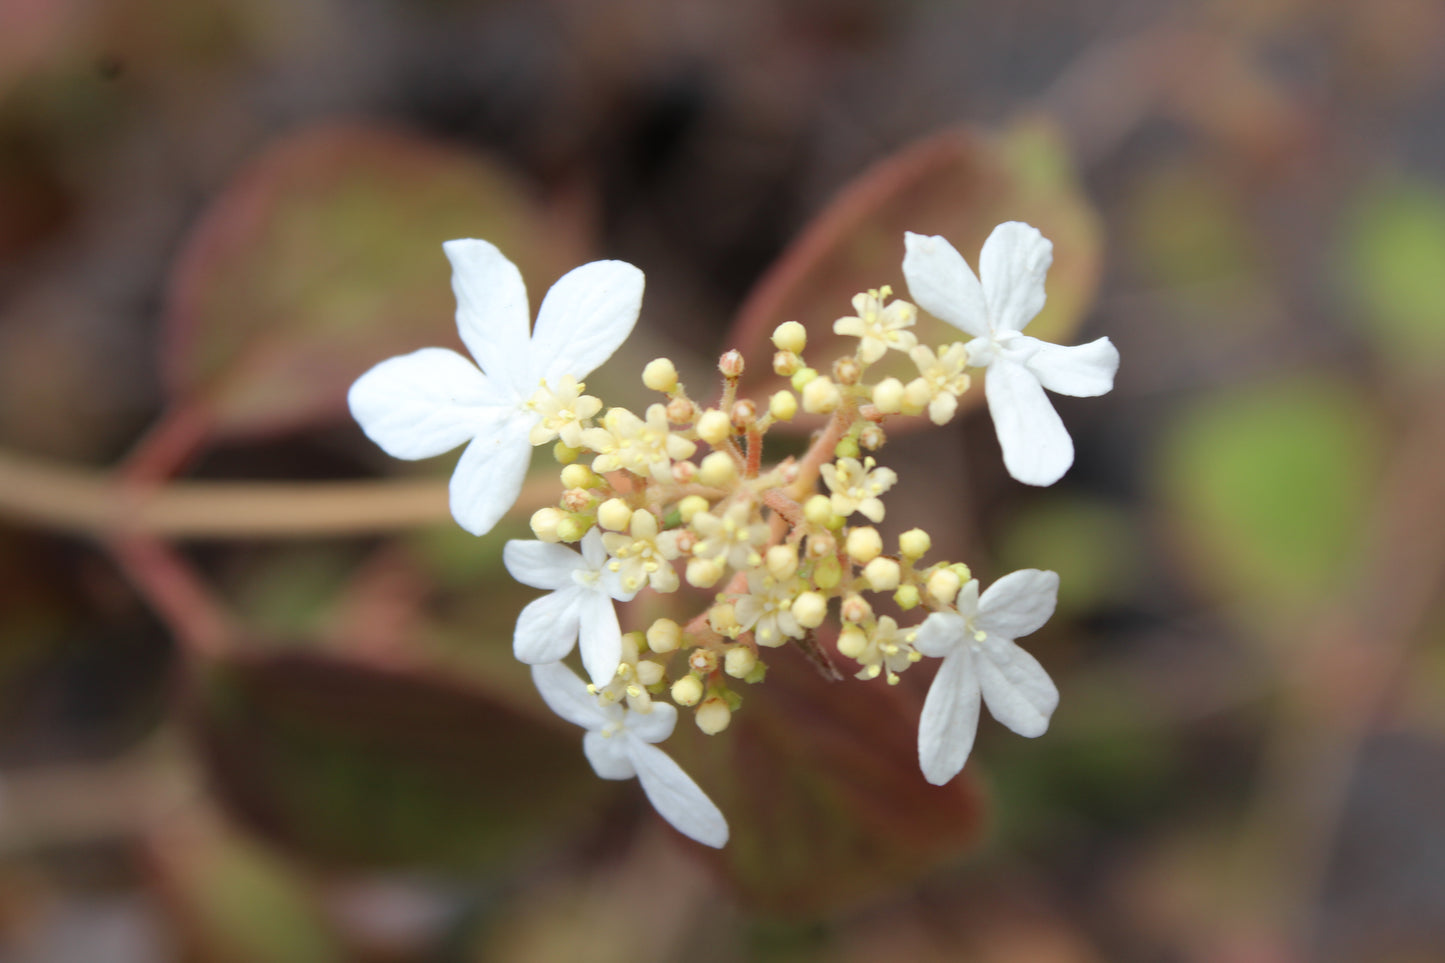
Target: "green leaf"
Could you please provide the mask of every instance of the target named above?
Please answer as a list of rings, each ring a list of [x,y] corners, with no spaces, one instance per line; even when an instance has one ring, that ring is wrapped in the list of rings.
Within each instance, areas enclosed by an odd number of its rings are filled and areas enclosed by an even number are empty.
[[[1404,369],[1434,374],[1445,359],[1445,289],[1440,282],[1440,268],[1445,262],[1445,190],[1436,184],[1402,180],[1372,185],[1357,198],[1343,235],[1346,275],[1350,291],[1360,308],[1360,320],[1382,354]]]
[[[1191,572],[1204,584],[1261,615],[1291,614],[1325,592],[1339,588],[1362,541],[1362,520],[1376,478],[1382,447],[1373,411],[1345,384],[1319,377],[1266,383],[1206,398],[1175,422],[1163,448],[1160,483]]]
[[[460,346],[454,322],[455,306],[442,241],[462,236],[490,239],[519,266],[535,300],[577,258],[576,232],[549,228],[541,209],[511,176],[486,159],[393,132],[357,127],[308,129],[276,144],[240,174],[203,218],[179,257],[171,282],[165,318],[164,369],[173,396],[208,411],[215,433],[245,435],[312,423],[341,415],[348,385],[367,368],[393,355],[429,345]]]

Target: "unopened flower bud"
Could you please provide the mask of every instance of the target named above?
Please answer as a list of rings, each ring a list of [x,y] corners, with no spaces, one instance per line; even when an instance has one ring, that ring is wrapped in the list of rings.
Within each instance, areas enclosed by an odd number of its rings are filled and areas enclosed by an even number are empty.
[[[691,495],[682,499],[678,504],[679,515],[684,524],[690,523],[693,517],[700,512],[706,511],[709,506],[708,500],[698,495]]]
[[[688,675],[679,679],[672,685],[670,694],[674,702],[681,706],[694,706],[701,700],[703,693],[703,686],[699,679],[692,675]]]
[[[646,365],[642,374],[642,380],[645,386],[652,390],[662,392],[671,392],[678,384],[678,375],[673,363],[668,358],[657,358]]]
[[[967,564],[960,562],[948,566],[959,578],[961,583],[965,583],[972,578],[971,570]]]
[[[670,398],[665,408],[667,418],[670,424],[679,425],[691,424],[696,415],[696,408],[692,401],[683,396],[679,395]]]
[[[751,399],[742,399],[735,402],[731,411],[731,420],[734,427],[740,430],[746,430],[757,421],[757,406]]]
[[[573,463],[580,457],[583,449],[570,447],[561,441],[557,441],[553,447],[553,454],[554,458],[559,464],[566,465]]]
[[[572,488],[587,489],[601,484],[601,480],[588,466],[578,463],[572,463],[563,468],[560,477],[562,485],[566,488]]]
[[[666,618],[661,618],[654,621],[645,634],[649,648],[656,653],[665,654],[674,651],[679,647],[681,639],[681,629],[677,622]]]
[[[561,496],[561,505],[568,512],[581,512],[592,504],[594,500],[589,490],[580,488],[566,489]]]
[[[709,409],[700,416],[697,422],[697,430],[700,438],[714,448],[722,447],[732,435],[733,429],[730,420],[726,414],[716,409]]]
[[[845,544],[845,549],[850,558],[860,564],[866,564],[881,554],[883,549],[883,542],[881,536],[875,528],[866,526],[854,528],[849,532]]]
[[[711,487],[721,488],[731,485],[738,477],[737,464],[731,455],[722,451],[713,451],[703,458],[696,477],[699,483]]]
[[[926,554],[931,548],[931,538],[927,532],[919,528],[914,528],[902,533],[899,537],[900,552],[903,556],[913,559],[919,558]]]
[[[905,390],[901,381],[893,376],[884,379],[874,386],[872,394],[873,403],[882,414],[896,414],[902,410]]]
[[[798,559],[796,550],[792,545],[780,544],[769,547],[765,556],[765,565],[770,575],[781,581],[792,576],[796,572],[798,565]]]
[[[899,563],[890,558],[879,557],[868,563],[862,573],[864,579],[874,591],[891,591],[897,588],[900,582],[901,574]]]
[[[545,507],[537,511],[531,516],[530,523],[532,531],[539,541],[550,543],[556,543],[562,540],[558,532],[559,525],[566,516],[562,511],[554,507]]]
[[[708,735],[714,735],[726,729],[730,722],[731,710],[724,700],[715,697],[709,699],[697,708],[695,715],[695,720],[698,728]]]
[[[780,390],[772,395],[769,400],[769,412],[774,419],[781,421],[789,421],[796,415],[798,408],[797,397],[789,390]]]
[[[822,377],[817,377],[807,383],[802,390],[802,405],[805,411],[816,414],[828,414],[837,409],[842,402],[842,395],[833,380]]]
[[[845,436],[839,440],[835,446],[834,453],[835,457],[840,458],[857,458],[860,454],[859,446],[856,437],[852,436]]]
[[[592,527],[590,522],[580,520],[572,516],[564,516],[557,524],[556,533],[561,541],[571,543],[580,540]]]
[[[645,687],[652,687],[663,681],[665,674],[665,668],[660,662],[644,659],[636,662],[636,672],[638,682]]]
[[[687,564],[685,576],[688,583],[699,588],[708,588],[714,585],[721,577],[723,573],[723,567],[717,560],[706,558],[692,558]]]
[[[896,604],[905,611],[915,608],[921,601],[920,594],[916,586],[909,584],[904,584],[896,591],[893,597]]]
[[[773,369],[779,376],[791,378],[796,373],[803,368],[802,360],[794,352],[783,350],[775,353],[773,357]]]
[[[801,593],[793,602],[790,611],[799,624],[805,628],[815,628],[821,624],[826,616],[827,610],[827,602],[825,596],[816,592],[809,591]]]
[[[597,516],[599,524],[604,528],[614,531],[625,531],[631,522],[633,511],[622,499],[614,497],[605,501],[599,506]]]
[[[749,675],[756,666],[758,661],[756,653],[747,645],[739,645],[731,648],[727,651],[724,661],[724,671],[732,677],[742,679]]]
[[[831,501],[828,496],[820,494],[814,494],[807,499],[803,506],[804,516],[807,521],[816,526],[827,526],[833,517]]]
[[[929,578],[926,586],[930,597],[940,604],[953,604],[963,583],[956,573],[949,568],[936,570]]]
[[[862,374],[862,366],[854,357],[842,357],[835,362],[833,370],[834,377],[838,383],[845,385],[852,385],[857,384]]]
[[[909,383],[904,389],[902,407],[903,413],[913,415],[919,414],[927,408],[933,397],[932,387],[924,379],[920,378]]]
[[[745,366],[742,354],[734,349],[724,353],[719,360],[718,369],[725,378],[734,379],[741,377]]]
[[[800,367],[790,377],[790,384],[794,391],[802,392],[807,385],[819,377],[818,373],[815,369],[808,367]]]
[[[792,352],[796,354],[802,352],[806,346],[806,329],[802,324],[796,321],[788,321],[779,325],[772,334],[773,345],[780,350]]]
[[[729,602],[721,602],[711,607],[708,611],[708,623],[718,634],[730,637],[736,636],[740,629],[733,604]]]
[[[818,560],[813,569],[812,576],[812,582],[821,589],[830,590],[834,588],[840,583],[842,574],[842,567],[835,555]]]
[[[857,659],[867,648],[868,641],[866,631],[855,625],[846,625],[840,632],[837,644],[839,652],[847,658]]]
[[[846,622],[859,623],[870,617],[873,611],[870,604],[861,595],[851,594],[845,596],[840,604],[840,615]]]
[[[692,483],[697,475],[697,467],[692,461],[677,461],[672,464],[671,473],[674,481],[679,484],[684,485]]]

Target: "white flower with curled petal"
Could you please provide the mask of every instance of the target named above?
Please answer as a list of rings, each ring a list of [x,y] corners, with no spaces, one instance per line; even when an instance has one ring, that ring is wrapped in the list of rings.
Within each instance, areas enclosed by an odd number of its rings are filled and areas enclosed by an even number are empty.
[[[581,554],[565,545],[533,541],[509,540],[502,553],[505,566],[514,578],[531,587],[551,590],[549,594],[530,602],[519,616],[514,635],[514,655],[525,664],[542,664],[560,661],[578,645],[586,671],[598,687],[611,683],[622,656],[622,636],[613,601],[631,601],[638,589],[625,590],[618,575],[607,565],[608,557],[599,531],[594,528],[581,539]]]
[[[536,438],[581,438],[573,423],[596,412],[601,405],[581,394],[580,380],[608,359],[629,335],[638,317],[644,285],[643,273],[626,262],[597,260],[564,275],[544,297],[532,331],[526,290],[518,269],[489,242],[465,238],[442,245],[452,265],[459,334],[476,363],[447,348],[426,348],[379,363],[353,384],[347,397],[353,415],[370,438],[395,458],[428,458],[467,444],[450,482],[450,505],[458,524],[475,535],[486,534],[516,501]]]
[[[1072,348],[1050,344],[1020,333],[1045,305],[1044,278],[1052,259],[1052,244],[1034,228],[1019,221],[997,225],[982,247],[977,278],[955,248],[945,238],[906,233],[903,269],[914,302],[937,317],[975,337],[967,345],[970,366],[986,367],[985,392],[1008,472],[1018,481],[1045,486],[1057,481],[1073,463],[1073,442],[1043,389],[1078,397],[1101,395],[1111,390],[1120,359],[1108,337]]]
[[[918,748],[921,768],[928,782],[943,786],[963,768],[975,740],[981,698],[996,719],[1018,734],[1034,738],[1044,733],[1059,699],[1057,688],[1036,659],[1016,644],[1014,639],[1031,633],[1045,624],[1055,609],[1059,579],[1055,572],[1029,569],[1005,575],[980,596],[977,580],[970,580],[958,593],[955,612],[934,612],[918,628],[912,643],[917,652],[944,659],[927,695],[920,720]]]
[[[604,705],[571,670],[559,662],[532,667],[533,681],[546,704],[560,717],[587,730],[583,743],[585,755],[599,778],[619,780],[637,777],[645,794],[657,812],[679,832],[703,844],[719,849],[727,843],[729,833],[726,821],[719,809],[673,759],[655,745],[672,735],[678,713],[672,705],[653,701],[647,712],[634,711],[615,701]]]

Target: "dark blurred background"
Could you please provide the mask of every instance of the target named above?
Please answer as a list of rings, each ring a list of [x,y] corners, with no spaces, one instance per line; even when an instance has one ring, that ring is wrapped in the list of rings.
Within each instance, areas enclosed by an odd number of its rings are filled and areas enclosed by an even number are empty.
[[[1421,962],[1445,959],[1445,267],[1445,7],[1435,0],[1014,3],[346,0],[0,0],[0,961],[806,960]],[[535,303],[560,273],[594,256],[633,261],[649,279],[639,333],[593,385],[609,403],[640,404],[639,365],[664,352],[700,387],[718,351],[738,346],[764,371],[770,325],[795,316],[823,338],[852,291],[900,281],[901,230],[948,232],[970,262],[994,222],[1028,219],[1056,241],[1045,326],[1067,344],[1109,335],[1124,358],[1112,395],[1057,403],[1079,451],[1072,473],[1042,492],[1009,482],[981,408],[944,430],[896,438],[881,456],[902,475],[889,526],[924,525],[987,581],[1017,567],[1055,568],[1063,577],[1059,615],[1030,641],[1064,698],[1047,736],[1024,742],[986,718],[961,789],[944,801],[917,778],[910,739],[929,670],[893,691],[778,671],[714,741],[681,724],[671,750],[728,812],[735,844],[704,855],[653,817],[636,786],[592,779],[571,728],[548,718],[510,657],[510,625],[521,603],[498,558],[547,490],[480,542],[449,523],[442,492],[451,461],[390,463],[344,415],[344,388],[367,366],[404,349],[456,342],[442,240],[486,236],[519,262]]]

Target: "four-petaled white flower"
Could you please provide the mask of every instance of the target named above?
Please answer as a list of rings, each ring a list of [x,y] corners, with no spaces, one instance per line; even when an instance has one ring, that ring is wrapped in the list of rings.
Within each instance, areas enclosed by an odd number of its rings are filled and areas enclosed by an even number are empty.
[[[1077,347],[1056,346],[1020,333],[1045,304],[1044,278],[1052,259],[1052,244],[1033,227],[1016,221],[996,226],[982,247],[977,278],[957,250],[945,238],[906,233],[903,269],[913,301],[940,319],[974,336],[967,346],[970,365],[986,368],[985,392],[1007,469],[1015,479],[1033,485],[1048,485],[1058,480],[1074,461],[1073,442],[1043,389],[1073,396],[1096,396],[1110,391],[1119,361],[1118,352],[1107,337]]]
[[[503,549],[504,564],[515,579],[532,587],[552,591],[528,604],[519,616],[514,635],[514,655],[525,664],[555,663],[570,653],[575,643],[580,649],[583,664],[593,682],[600,687],[612,682],[622,656],[622,636],[613,601],[631,601],[637,590],[625,590],[617,573],[611,570],[600,532],[594,528],[581,539],[581,554],[564,545],[532,541],[510,540]]]
[[[970,580],[958,593],[955,612],[934,612],[918,628],[912,644],[921,654],[944,659],[926,697],[920,720],[918,748],[922,772],[930,783],[943,786],[963,768],[974,742],[982,697],[994,718],[1022,736],[1036,737],[1044,733],[1059,699],[1057,688],[1036,659],[1013,642],[1043,626],[1055,609],[1059,579],[1055,572],[1029,569],[1005,575],[980,596],[977,580]]]
[[[636,712],[615,701],[604,705],[571,670],[559,662],[532,667],[533,680],[544,701],[556,714],[587,731],[583,743],[585,755],[599,778],[619,780],[638,777],[643,790],[657,812],[679,832],[703,844],[719,849],[726,844],[729,833],[725,818],[709,798],[672,758],[654,745],[672,734],[678,713],[672,705],[653,701],[648,712]]]
[[[467,443],[450,482],[450,507],[459,525],[476,535],[486,534],[516,500],[530,459],[534,428],[545,421],[547,428],[535,437],[581,437],[571,423],[578,412],[597,412],[575,383],[608,359],[629,335],[638,317],[644,285],[643,272],[622,261],[596,261],[563,275],[542,300],[535,327],[530,333],[526,288],[516,267],[488,242],[464,238],[442,245],[452,265],[459,334],[477,364],[446,348],[426,348],[379,363],[354,383],[347,398],[354,417],[372,440],[394,457],[413,459],[432,457]]]

